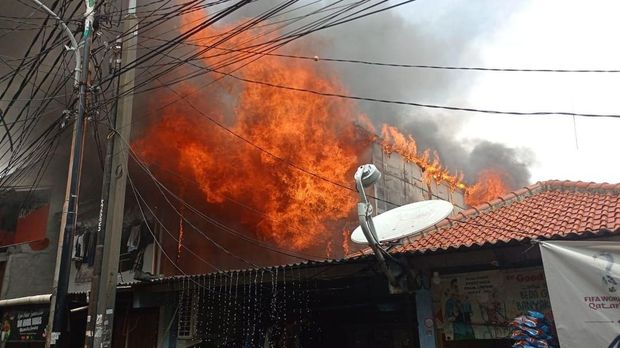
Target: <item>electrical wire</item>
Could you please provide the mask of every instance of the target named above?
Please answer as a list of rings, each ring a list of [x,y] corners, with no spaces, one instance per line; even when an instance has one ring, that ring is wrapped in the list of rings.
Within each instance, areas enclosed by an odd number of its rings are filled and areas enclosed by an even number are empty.
[[[205,287],[201,284],[197,282],[192,278],[190,274],[186,273],[183,269],[178,266],[176,262],[172,259],[158,240],[154,233],[148,224],[146,224],[147,229],[153,238],[155,244],[159,250],[166,258],[173,267],[190,281],[194,283],[197,286],[206,290],[210,292],[215,292],[214,290]],[[147,218],[140,204],[138,204],[138,207],[142,217],[143,217],[144,221],[147,221]],[[130,183],[130,187],[134,195],[135,200],[138,202],[138,198],[134,189],[134,187]],[[227,273],[222,273],[225,274],[230,277]]]
[[[284,249],[275,247],[250,237],[215,219],[201,212],[196,208],[192,206],[173,192],[160,181],[148,168],[142,161],[129,144],[126,139],[121,139],[129,152],[130,156],[147,175],[153,182],[162,196],[177,215],[184,219],[190,226],[217,247],[228,253],[231,253],[209,237],[190,221],[185,218],[178,210],[175,205],[169,200],[168,195],[172,196],[176,200],[211,224],[222,230],[242,239],[247,242],[267,250],[291,257],[311,262],[313,258],[320,258],[322,257],[310,256],[298,252],[294,252]],[[115,132],[117,137],[121,135],[117,132]]]
[[[179,245],[180,245],[192,255],[202,262],[210,267],[216,271],[223,271],[220,268],[208,261],[203,258],[198,254],[188,247],[181,241],[172,234],[171,232],[165,225],[157,216],[148,204],[134,183],[130,175],[128,173],[127,178],[129,183],[134,193],[139,200],[138,204],[144,204],[148,210],[150,214],[155,220],[157,223],[166,233],[171,238]],[[150,220],[145,219],[144,221],[148,221]]]
[[[587,113],[559,111],[513,111],[485,109],[451,106],[394,100],[348,95],[330,92],[325,92],[295,87],[276,84],[268,82],[250,79],[224,72],[210,69],[211,72],[227,76],[248,83],[281,89],[312,94],[321,96],[355,100],[375,102],[388,104],[405,105],[426,108],[468,112],[490,114],[525,116],[558,115],[603,118],[620,118],[620,114],[609,114]]]
[[[286,35],[277,39],[271,40],[257,44],[250,47],[257,47],[269,45],[274,46],[269,49],[274,49],[294,40],[301,37],[313,32],[314,28],[328,20],[332,20],[338,17],[343,12],[339,10],[339,12],[330,16],[325,17],[320,20],[314,22],[302,27],[308,29],[301,35],[297,35],[300,33],[300,29],[294,30],[290,32]],[[201,50],[189,57],[182,60],[185,62],[203,54],[206,50]],[[318,30],[327,28],[333,26],[331,25],[335,23],[327,23],[330,25],[326,25],[320,26]],[[369,0],[365,0],[354,4],[358,5],[366,2]],[[358,16],[350,19],[354,19],[361,18],[364,16]],[[396,5],[399,6],[407,2],[403,2]],[[388,8],[385,8],[380,11],[386,10]],[[213,44],[218,46],[218,43]],[[180,62],[181,65],[184,62]],[[372,12],[376,13],[377,11]],[[393,6],[389,8],[393,8]],[[367,9],[371,7],[367,7]],[[356,12],[359,13],[360,11]]]
[[[171,208],[181,217],[184,217],[175,207],[175,205],[167,198],[167,194],[173,197],[176,201],[180,202],[183,206],[209,223],[228,233],[245,241],[255,246],[283,255],[306,261],[313,261],[313,259],[324,259],[324,257],[306,255],[305,253],[294,252],[284,249],[272,246],[250,237],[221,222],[216,219],[205,214],[185,201],[162,183],[148,168],[140,159],[135,152],[130,147],[130,153],[131,157],[147,175],[151,178],[158,188],[159,191]],[[253,209],[253,211],[258,212],[257,210]]]
[[[222,47],[215,47],[209,46],[214,49],[232,53],[237,52],[253,54],[261,54],[267,56],[296,59],[317,62],[324,62],[347,63],[373,66],[399,68],[418,69],[445,70],[477,71],[498,72],[523,72],[546,73],[620,73],[620,69],[573,69],[551,68],[527,68],[505,67],[491,68],[493,67],[440,65],[418,64],[392,63],[355,59],[335,58],[317,56],[299,55],[272,53],[267,53],[242,49],[238,49]],[[206,45],[195,43],[185,42],[184,45],[198,47],[207,47]],[[165,40],[155,37],[145,37],[148,39],[161,41]]]

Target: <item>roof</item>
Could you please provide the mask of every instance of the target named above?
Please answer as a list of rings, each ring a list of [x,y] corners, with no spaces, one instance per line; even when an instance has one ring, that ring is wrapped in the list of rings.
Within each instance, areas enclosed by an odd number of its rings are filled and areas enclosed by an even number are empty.
[[[592,183],[554,180],[536,183],[470,209],[458,213],[453,217],[444,220],[425,233],[392,250],[394,252],[422,252],[454,249],[527,240],[544,239],[577,238],[596,235],[620,233],[620,184]]]
[[[404,245],[391,249],[390,253],[428,252],[533,240],[565,238],[576,238],[609,234],[620,234],[620,184],[590,183],[557,180],[536,183],[470,209],[458,213],[454,216],[444,220],[416,238],[409,239]],[[371,249],[364,249],[343,259],[333,260],[310,261],[257,268],[263,270],[337,265],[368,259]],[[255,271],[256,269],[230,270],[202,275],[182,275],[159,278],[142,284],[158,284],[193,279],[226,273]],[[130,282],[122,285],[136,285]]]
[[[181,281],[199,281],[206,278],[214,277],[218,277],[223,275],[239,273],[249,273],[261,271],[271,272],[285,269],[301,269],[326,266],[345,265],[349,265],[358,261],[362,261],[368,259],[368,255],[359,255],[346,258],[336,259],[308,260],[300,262],[268,266],[259,266],[251,268],[237,269],[230,269],[201,274],[185,274],[159,277],[146,281],[137,280],[132,278],[118,283],[118,286],[150,285],[157,284],[175,283]]]

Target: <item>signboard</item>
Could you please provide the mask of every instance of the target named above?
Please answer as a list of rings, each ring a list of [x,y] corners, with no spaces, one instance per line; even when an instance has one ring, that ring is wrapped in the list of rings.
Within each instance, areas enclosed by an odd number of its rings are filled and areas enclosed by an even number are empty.
[[[529,310],[537,310],[552,318],[550,306],[543,269],[538,267],[532,268],[488,271],[464,273],[442,276],[439,285],[433,285],[434,303],[439,310],[437,318],[443,325],[443,331],[447,340],[487,339],[507,338],[511,332],[507,324],[517,316]]]
[[[593,347],[608,348],[620,348],[620,242],[572,241],[541,242],[541,251],[551,302],[556,318],[556,327],[561,348]]]
[[[49,308],[37,307],[39,308],[16,310],[18,309],[5,311],[2,318],[2,324],[0,334],[0,342],[26,342],[45,341],[44,332],[48,321],[49,313]]]

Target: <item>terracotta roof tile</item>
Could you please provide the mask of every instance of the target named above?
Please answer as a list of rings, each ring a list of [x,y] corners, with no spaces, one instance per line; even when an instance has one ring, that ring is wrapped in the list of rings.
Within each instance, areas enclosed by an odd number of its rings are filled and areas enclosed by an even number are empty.
[[[542,238],[547,239],[562,237],[571,237],[603,233],[620,233],[620,184],[562,181],[554,180],[537,183],[512,192],[506,195],[467,210],[457,213],[454,217],[438,223],[434,228],[414,239],[409,239],[405,245],[392,249],[396,252],[423,252],[498,243]]]

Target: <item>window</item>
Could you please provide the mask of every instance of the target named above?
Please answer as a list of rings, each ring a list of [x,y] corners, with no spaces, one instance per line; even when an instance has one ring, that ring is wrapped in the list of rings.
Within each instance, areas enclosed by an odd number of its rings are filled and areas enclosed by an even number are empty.
[[[184,289],[180,292],[178,312],[178,319],[177,336],[181,339],[193,339],[196,335],[196,325],[198,296],[198,292],[188,289]]]

